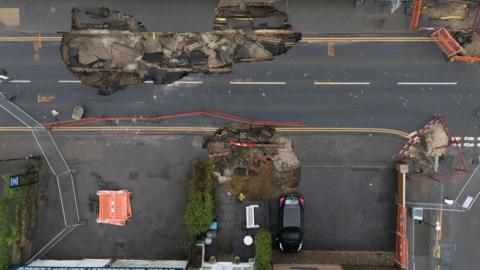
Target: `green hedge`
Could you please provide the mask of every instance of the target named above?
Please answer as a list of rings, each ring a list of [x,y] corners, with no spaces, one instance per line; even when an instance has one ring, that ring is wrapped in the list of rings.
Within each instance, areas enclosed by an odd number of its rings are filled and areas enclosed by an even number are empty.
[[[190,240],[194,240],[209,229],[214,217],[213,179],[214,166],[208,161],[195,161],[192,173],[192,179],[191,179],[187,189],[187,200],[185,213],[184,217],[186,226],[187,235]]]
[[[255,245],[255,270],[270,270],[272,263],[272,238],[270,232],[266,229],[261,228],[255,235],[254,241]]]
[[[22,188],[10,189],[4,176],[0,184],[4,184],[4,195],[0,202],[0,270],[5,270],[9,268],[10,264],[12,250],[12,246],[16,244],[20,240],[21,236],[20,211],[24,202],[24,193]]]

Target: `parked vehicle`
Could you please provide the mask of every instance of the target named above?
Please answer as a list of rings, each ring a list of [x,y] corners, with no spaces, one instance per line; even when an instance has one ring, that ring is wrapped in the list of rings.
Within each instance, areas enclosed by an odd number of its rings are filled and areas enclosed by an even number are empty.
[[[280,206],[280,211],[279,215],[280,221],[280,228],[278,238],[278,244],[281,251],[288,252],[298,252],[301,250],[303,243],[304,213],[304,198],[299,194],[294,193],[292,194],[287,194],[280,196],[279,200]]]

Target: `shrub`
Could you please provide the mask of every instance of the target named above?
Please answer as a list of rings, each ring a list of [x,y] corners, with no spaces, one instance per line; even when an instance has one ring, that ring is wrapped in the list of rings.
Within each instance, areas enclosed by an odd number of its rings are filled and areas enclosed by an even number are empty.
[[[208,230],[214,218],[213,212],[214,208],[213,189],[213,165],[208,161],[196,161],[193,168],[192,177],[187,189],[187,200],[185,214],[184,216],[188,238],[195,239]]]
[[[21,226],[20,215],[20,211],[24,198],[24,193],[22,188],[10,189],[6,183],[5,177],[0,179],[0,183],[5,185],[3,198],[0,202],[0,270],[5,270],[9,268],[10,264],[10,258],[12,251],[12,247],[16,242],[20,240],[20,230]]]
[[[272,240],[270,232],[266,229],[261,228],[256,234],[254,239],[255,247],[255,270],[270,270],[272,262]]]

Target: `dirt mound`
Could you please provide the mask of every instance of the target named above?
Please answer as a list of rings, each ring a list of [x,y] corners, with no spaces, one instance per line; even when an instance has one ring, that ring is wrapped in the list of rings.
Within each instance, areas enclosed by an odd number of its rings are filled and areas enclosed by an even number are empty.
[[[217,180],[220,184],[229,186],[230,192],[236,195],[243,193],[250,200],[268,200],[276,197],[283,193],[291,192],[295,190],[300,180],[300,162],[293,151],[291,139],[276,135],[273,127],[267,126],[230,125],[222,129],[219,129],[214,135],[205,139],[204,147],[208,148],[209,159],[215,166]]]
[[[476,32],[470,35],[471,38],[469,42],[467,42],[463,45],[464,47],[464,54],[467,55],[471,56],[480,57],[480,34]]]
[[[432,19],[445,19],[449,18],[462,19],[466,18],[468,15],[468,6],[467,4],[457,3],[449,3],[445,4],[438,4],[434,6],[430,6],[424,11],[422,11]]]

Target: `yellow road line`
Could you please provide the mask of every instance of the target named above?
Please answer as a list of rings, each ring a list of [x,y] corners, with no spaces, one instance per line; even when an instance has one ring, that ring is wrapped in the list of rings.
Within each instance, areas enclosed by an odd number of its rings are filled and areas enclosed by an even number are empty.
[[[300,39],[300,43],[327,43],[331,42],[340,43],[344,43],[367,42],[433,42],[434,40],[429,37],[309,37]]]
[[[438,220],[437,220],[439,224],[440,228],[440,230],[436,230],[435,233],[435,244],[433,252],[435,254],[433,254],[435,258],[440,259],[441,257],[441,247],[439,244],[441,240],[442,236],[442,232],[443,228],[442,229],[443,215],[443,203],[441,203],[439,211]],[[441,200],[443,200],[444,196],[444,188],[442,184],[441,189]],[[435,269],[440,270],[440,266],[438,263],[435,267]]]
[[[77,132],[100,131],[153,131],[176,132],[214,132],[218,127],[180,126],[77,126],[73,127],[58,127],[52,128],[52,131],[67,132]],[[277,132],[288,133],[350,133],[383,134],[392,135],[407,139],[408,137],[408,133],[398,130],[379,128],[334,128],[312,127],[286,127],[282,128],[277,128]],[[25,127],[18,127],[4,126],[0,128],[0,132],[30,132],[32,129]]]
[[[62,40],[62,36],[0,36],[0,42],[50,42],[57,42]]]
[[[398,37],[309,37],[303,38],[298,42],[303,43],[311,43],[340,42],[344,43],[365,42],[433,42],[434,40],[429,37],[403,37]],[[58,42],[62,40],[62,36],[0,36],[0,42],[32,42],[36,41],[39,42]],[[157,32],[151,32],[152,34]]]

